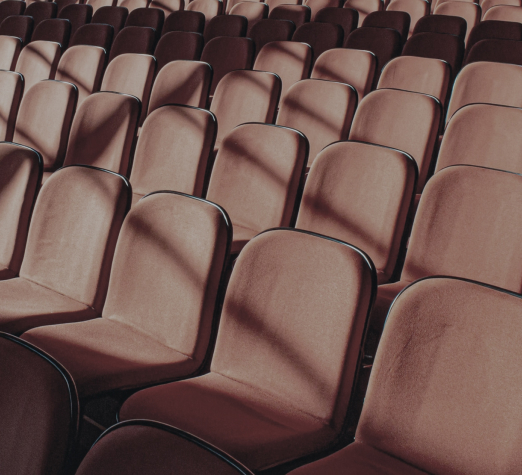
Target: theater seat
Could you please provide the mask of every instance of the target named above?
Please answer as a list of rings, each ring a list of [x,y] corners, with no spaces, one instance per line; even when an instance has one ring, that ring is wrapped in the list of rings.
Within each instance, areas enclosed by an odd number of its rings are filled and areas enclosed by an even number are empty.
[[[77,166],[64,168],[54,173],[41,188],[33,211],[25,253],[18,278],[0,282],[0,327],[3,331],[14,334],[20,334],[34,327],[45,325],[86,320],[99,317],[105,299],[111,263],[117,236],[131,198],[130,188],[126,180],[119,175],[98,169]]]
[[[46,41],[34,41],[25,46],[21,52],[18,59],[15,70],[24,76],[24,90],[27,91],[35,84],[40,81],[46,79],[54,79],[61,54],[61,49],[58,43]]]
[[[438,14],[436,15],[428,15],[419,19],[413,31],[413,35],[420,33],[432,33],[447,34],[456,36],[464,42],[467,30],[467,24],[464,18],[456,16]]]
[[[157,72],[159,72],[168,62],[181,60],[188,61],[199,61],[203,48],[205,42],[202,34],[191,32],[173,31],[162,36],[155,49],[154,55],[157,61]]]
[[[0,35],[16,37],[22,39],[22,46],[24,46],[30,41],[34,26],[33,18],[29,16],[18,15],[16,16],[10,16],[4,19],[0,25]]]
[[[426,0],[392,0],[387,7],[386,11],[391,11],[406,12],[410,17],[410,25],[408,35],[409,38],[413,33],[414,29],[418,21],[422,18],[430,14],[430,3]]]
[[[22,43],[20,38],[9,36],[0,36],[0,69],[7,71],[14,71],[18,58],[22,48]]]
[[[343,28],[343,38],[346,38],[351,32],[357,28],[358,20],[358,11],[348,8],[328,7],[320,9],[316,14],[314,21],[318,22],[331,23],[337,24]]]
[[[2,420],[0,427],[0,473],[22,475],[41,474],[58,475],[69,472],[73,466],[73,450],[79,427],[79,408],[77,392],[72,378],[59,362],[32,345],[8,334],[0,333],[0,376],[2,383],[0,390],[0,416]]]
[[[311,10],[311,21],[316,21],[316,17],[319,11],[325,8],[342,8],[343,4],[342,0],[304,0],[302,4],[309,6]]]
[[[369,260],[358,250],[345,243],[302,231],[290,230],[272,230],[259,235],[249,242],[237,259],[227,290],[210,373],[193,379],[150,388],[137,392],[125,401],[120,411],[120,420],[143,418],[164,422],[202,438],[226,451],[252,470],[260,471],[339,445],[343,440],[347,411],[359,361],[359,350],[375,284],[375,272]]]
[[[0,71],[0,89],[2,92],[0,95],[0,138],[4,141],[12,142],[17,117],[22,97],[24,86],[23,76],[19,73],[8,71]]]
[[[478,42],[471,48],[467,56],[465,64],[482,61],[489,61],[499,63],[518,64],[516,65],[522,66],[522,41],[518,41],[498,39],[486,39]]]
[[[368,15],[373,12],[378,11],[384,10],[384,0],[346,0],[344,4],[344,8],[348,8],[355,9],[359,14],[359,22],[358,26],[361,27],[363,22]]]
[[[72,4],[64,7],[60,10],[57,17],[69,20],[71,24],[71,28],[70,37],[72,39],[77,30],[82,26],[89,23],[92,19],[93,9],[91,5],[83,4]]]
[[[203,14],[205,18],[205,25],[207,25],[211,18],[222,14],[223,10],[223,2],[220,0],[193,0],[186,5],[186,11],[192,11],[199,12]]]
[[[306,5],[302,5],[282,4],[276,7],[272,7],[271,6],[268,19],[274,19],[292,21],[295,25],[296,28],[298,28],[302,25],[310,21],[311,15],[311,9]]]
[[[172,31],[181,31],[194,32],[202,34],[205,26],[205,15],[198,11],[185,10],[181,11],[173,11],[166,19],[162,31],[162,35]]]
[[[98,8],[94,14],[91,21],[92,24],[106,24],[111,25],[114,29],[114,37],[116,37],[120,31],[124,28],[128,15],[128,9],[124,7],[118,6],[103,6]]]
[[[214,38],[222,36],[239,37],[245,37],[247,32],[248,21],[243,15],[220,15],[212,18],[205,27],[204,38],[204,42],[207,43]]]
[[[488,21],[492,20],[513,22],[522,23],[522,7],[513,6],[505,5],[499,5],[489,9],[483,16],[482,21]]]
[[[385,147],[355,142],[338,142],[328,146],[319,153],[311,167],[305,186],[296,224],[297,228],[325,235],[355,245],[368,254],[376,268],[379,285],[389,281],[395,269],[399,253],[404,246],[404,234],[407,216],[414,194],[417,176],[417,169],[414,159],[401,151]]]
[[[438,3],[434,11],[434,15],[440,15],[457,16],[466,20],[467,28],[465,38],[466,43],[472,29],[480,22],[482,12],[480,7],[478,4],[470,2],[461,2],[463,1],[456,2],[450,1],[439,5]]]
[[[388,11],[376,11],[368,14],[362,23],[362,27],[386,28],[395,30],[400,33],[403,45],[407,40],[409,35],[411,20],[409,13],[401,11],[386,10]]]
[[[21,2],[18,0],[5,0],[0,3],[0,23],[5,19],[10,16],[14,16],[23,15],[25,10],[26,6],[25,2]]]
[[[297,28],[291,40],[293,41],[305,43],[310,45],[312,49],[312,64],[314,64],[316,59],[325,51],[335,48],[341,47],[343,42],[343,30],[340,25],[329,23],[315,22],[311,22],[302,25]]]
[[[35,41],[39,40],[55,42],[60,44],[62,52],[67,49],[70,37],[71,26],[69,20],[54,18],[56,19],[46,19],[39,23],[35,28],[32,36],[31,41]]]
[[[24,253],[30,219],[37,191],[40,186],[43,166],[41,156],[37,151],[21,145],[5,142],[0,142],[0,187],[1,191],[0,200],[0,280],[9,279],[16,277],[20,269]]]
[[[194,376],[206,360],[215,317],[222,301],[222,281],[230,247],[231,229],[227,215],[217,205],[187,195],[170,192],[157,192],[149,195],[135,205],[124,221],[116,247],[107,296],[101,318],[83,322],[51,326],[24,333],[23,338],[58,358],[73,376],[81,398],[114,389],[144,386]]]
[[[170,474],[174,471],[177,475],[188,475],[210,473],[217,475],[254,475],[250,471],[236,460],[215,447],[192,435],[170,426],[152,421],[135,421],[120,423],[107,430],[91,449],[76,473],[78,475],[139,475],[152,472],[156,475],[165,475]]]
[[[114,28],[110,25],[106,24],[87,24],[78,28],[71,41],[70,46],[83,45],[87,45],[101,47],[108,53],[112,45]]]
[[[243,1],[233,6],[233,7],[230,11],[229,15],[233,15],[242,16],[247,19],[248,24],[247,29],[247,36],[250,37],[250,32],[253,26],[258,22],[268,17],[269,8],[266,3],[262,2]]]
[[[289,227],[295,219],[298,203],[297,198],[301,190],[304,171],[308,156],[308,142],[305,136],[297,130],[265,124],[251,124],[238,126],[225,137],[218,152],[213,168],[207,194],[207,199],[220,205],[227,210],[233,225],[233,237],[231,253],[235,257],[251,238],[264,230],[276,227]]]
[[[57,4],[53,2],[41,1],[36,1],[27,5],[24,14],[33,18],[34,22],[34,29],[43,21],[47,19],[56,18],[57,12]]]
[[[490,20],[488,21],[483,21],[474,27],[469,36],[466,48],[466,56],[474,45],[478,42],[485,39],[501,39],[521,41],[522,39],[522,24],[515,22]]]
[[[295,30],[295,24],[289,20],[278,20],[269,18],[261,20],[254,25],[250,31],[249,37],[255,42],[255,54],[258,55],[264,45],[273,41],[290,41]]]
[[[153,55],[155,44],[155,36],[156,32],[152,28],[146,27],[130,26],[122,29],[115,37],[110,51],[109,62],[113,60],[116,56],[127,53]]]

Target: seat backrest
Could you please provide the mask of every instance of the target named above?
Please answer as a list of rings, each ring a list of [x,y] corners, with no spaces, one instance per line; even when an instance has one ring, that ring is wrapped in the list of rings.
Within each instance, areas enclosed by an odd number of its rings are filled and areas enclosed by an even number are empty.
[[[308,44],[291,41],[275,41],[265,45],[259,53],[254,64],[254,70],[273,72],[281,78],[282,86],[281,97],[284,97],[289,88],[298,81],[309,77],[312,58],[312,52],[311,48]]]
[[[445,105],[451,78],[451,66],[446,62],[438,59],[408,56],[401,56],[390,61],[383,70],[378,84],[377,89],[398,89],[431,95],[440,101],[443,106]]]
[[[205,46],[201,55],[201,61],[206,62],[211,65],[213,72],[213,76],[210,90],[210,94],[214,94],[217,86],[221,79],[228,73],[235,70],[247,70],[252,68],[254,55],[254,42],[249,38],[225,37],[218,37],[209,41]]]
[[[303,0],[303,4],[309,6],[311,10],[311,21],[316,21],[316,17],[319,11],[325,8],[331,7],[332,8],[342,8],[343,4],[343,0]]]
[[[22,42],[20,38],[8,36],[0,36],[0,70],[11,71],[15,68],[18,58],[22,48]],[[15,0],[18,2],[20,0]]]
[[[270,8],[269,17],[267,17],[271,19],[286,20],[292,21],[295,25],[297,29],[302,25],[310,21],[311,15],[311,10],[309,6],[303,5],[282,4],[274,8]]]
[[[484,16],[489,9],[493,7],[498,5],[502,5],[504,6],[509,5],[517,7],[521,7],[522,5],[522,1],[520,0],[481,0],[480,4],[482,11],[482,16]]]
[[[465,19],[458,16],[454,16],[438,14],[436,15],[428,15],[419,19],[413,31],[413,35],[420,33],[426,32],[446,34],[457,36],[463,41],[465,40],[467,29],[467,24]]]
[[[356,441],[365,443],[414,466],[411,473],[490,473],[507,475],[521,464],[518,431],[521,409],[518,397],[518,380],[513,379],[522,361],[519,342],[522,336],[520,324],[521,302],[519,296],[478,283],[447,278],[431,278],[414,284],[400,295],[391,308],[377,354],[356,435]],[[469,436],[485,430],[493,436],[471,442]],[[497,404],[499,400],[511,402],[501,408]]]
[[[281,91],[281,80],[276,74],[268,72],[239,70],[228,73],[217,87],[210,109],[216,115],[219,126],[216,141],[216,149],[220,146],[221,142],[237,125],[249,122],[274,123]]]
[[[0,26],[0,35],[11,36],[20,38],[22,42],[22,46],[24,46],[30,41],[34,26],[34,21],[32,17],[28,16],[19,15],[17,16],[10,16],[3,20]]]
[[[179,31],[196,32],[202,34],[205,26],[205,15],[198,11],[183,10],[185,11],[173,11],[166,19],[162,31],[162,35],[172,31]]]
[[[153,55],[155,44],[155,32],[152,28],[146,27],[130,26],[122,29],[115,38],[109,56],[109,62],[119,55],[129,53]]]
[[[483,103],[512,106],[515,107],[522,107],[522,66],[510,64],[487,62],[472,63],[464,67],[456,79],[448,109],[446,123],[450,120],[453,115],[457,110],[466,105],[476,103]]]
[[[85,3],[90,5],[93,7],[93,11],[95,12],[100,8],[104,7],[105,6],[113,6],[114,4],[114,0],[86,0],[86,2]]]
[[[37,198],[29,230],[26,249],[20,272],[20,276],[95,309],[101,312],[106,295],[110,269],[115,246],[122,222],[130,204],[131,192],[129,184],[121,175],[91,167],[75,166],[60,169],[51,175],[42,187]]]
[[[343,38],[346,38],[351,32],[357,28],[359,14],[356,10],[349,8],[326,7],[319,10],[316,15],[314,21],[319,22],[332,23],[340,25],[343,29]]]
[[[101,47],[108,53],[110,50],[112,44],[114,28],[110,25],[104,24],[85,24],[87,25],[80,26],[72,38],[70,43],[70,47],[80,45],[85,45]]]
[[[129,475],[136,475],[148,470],[152,465],[157,475],[170,473],[174,472],[179,475],[189,475],[195,473],[212,473],[216,475],[254,475],[248,469],[228,455],[215,447],[192,435],[170,426],[152,421],[142,421],[134,420],[130,422],[124,422],[111,427],[96,443],[91,449],[83,460],[76,475],[112,475],[123,469]]]
[[[80,164],[94,166],[125,175],[129,172],[130,153],[136,132],[140,115],[140,102],[136,97],[125,94],[110,92],[98,92],[87,97],[77,111],[72,126],[64,165]]]
[[[195,61],[180,61],[169,62],[158,74],[154,82],[150,98],[148,115],[159,107],[168,104],[179,104],[202,108],[206,108],[207,104],[212,76],[212,68],[206,63]]]
[[[14,16],[23,15],[25,10],[26,6],[25,2],[21,2],[18,0],[5,0],[0,3],[0,23],[9,16]]]
[[[522,215],[519,204],[522,197],[522,176],[509,172],[473,166],[457,165],[439,171],[429,180],[421,197],[413,226],[401,279],[408,282],[432,275],[445,275],[472,279],[519,293],[522,291],[522,245],[519,238],[522,225]],[[493,230],[490,223],[496,223]]]
[[[211,371],[243,383],[323,421],[336,431],[341,431],[346,415],[349,397],[355,379],[365,324],[375,289],[375,271],[371,262],[362,252],[343,242],[298,230],[272,230],[257,236],[248,243],[237,259],[226,294]]]
[[[349,84],[355,88],[360,101],[371,89],[375,74],[377,61],[375,55],[368,51],[352,49],[336,48],[324,52],[317,60],[314,66],[310,77],[314,79],[321,79]]]
[[[34,28],[36,28],[40,22],[47,19],[56,18],[57,14],[57,4],[53,2],[41,1],[35,1],[27,6],[24,13],[27,16],[31,16],[34,21]]]
[[[456,36],[445,34],[426,32],[414,34],[405,44],[402,54],[404,56],[417,56],[427,58],[439,59],[447,62],[451,68],[451,83],[461,68],[465,48],[463,40]]]
[[[226,213],[216,204],[184,194],[166,191],[153,193],[147,196],[134,205],[122,227],[116,248],[107,297],[102,316],[137,328],[163,345],[174,349],[200,363],[205,359],[216,312],[222,302],[221,289],[225,266],[228,260],[232,230],[230,221]]]
[[[91,23],[96,24],[107,24],[113,26],[114,30],[114,37],[116,37],[120,31],[124,28],[128,15],[128,9],[124,7],[118,6],[104,6],[97,9],[93,15]]]
[[[447,126],[439,153],[435,171],[454,165],[473,165],[492,168],[522,174],[522,138],[519,132],[522,125],[522,109],[488,104],[472,104],[459,109],[454,115]]]
[[[474,62],[485,61],[522,65],[522,41],[507,40],[501,39],[486,39],[478,42],[472,47],[466,59],[465,64],[469,64]]]
[[[148,0],[117,0],[116,3],[117,6],[125,7],[126,8],[131,12],[136,9],[142,8],[146,8],[148,5]]]
[[[70,36],[71,26],[69,20],[63,19],[47,19],[39,23],[34,30],[32,37],[32,41],[41,40],[55,42],[60,44],[62,48],[62,51],[67,48]]]
[[[414,30],[415,26],[419,19],[430,14],[430,3],[426,0],[392,0],[387,7],[386,11],[396,11],[405,12],[410,15],[410,27],[408,37],[412,35]]]
[[[485,14],[482,19],[483,21],[490,20],[496,20],[501,21],[522,23],[522,7],[512,6],[499,5],[489,9]]]
[[[357,105],[357,92],[352,86],[343,83],[314,79],[306,79],[296,83],[288,90],[287,94],[283,97],[276,124],[294,128],[302,132],[308,138],[310,145],[308,164],[310,166],[319,152],[326,146],[334,142],[347,139]]]
[[[344,42],[344,48],[371,51],[376,57],[377,63],[373,86],[377,84],[381,72],[386,63],[395,57],[401,55],[402,45],[402,39],[400,33],[396,30],[387,28],[365,27],[360,27],[352,32]]]
[[[295,5],[301,5],[302,1],[303,0],[266,0],[266,4],[267,3],[269,7],[269,11],[271,11],[281,5],[290,5],[288,4]]]
[[[71,24],[71,31],[70,35],[71,39],[79,28],[84,25],[90,23],[93,13],[93,9],[91,5],[83,4],[72,4],[64,7],[58,14],[58,18],[68,19]]]
[[[384,4],[383,0],[346,0],[344,4],[344,8],[349,8],[357,10],[359,13],[359,21],[358,26],[361,27],[363,22],[368,14],[376,11],[380,11],[384,10]]]
[[[248,20],[244,16],[233,14],[221,15],[211,18],[205,28],[204,37],[205,43],[208,43],[211,39],[222,36],[239,37],[245,37],[246,35],[248,24]]]
[[[14,336],[3,333],[0,336],[0,357],[2,361],[0,372],[2,383],[0,394],[0,414],[2,418],[0,437],[2,441],[0,463],[0,472],[5,473],[33,474],[40,473],[58,475],[70,470],[73,448],[79,427],[79,403],[75,385],[70,375],[56,360],[32,345]]]
[[[235,229],[238,227],[253,231],[255,235],[264,230],[276,227],[288,227],[295,216],[297,199],[308,155],[308,141],[302,133],[293,129],[265,124],[241,124],[234,129],[224,138],[216,157],[207,193],[207,199],[224,207],[227,211]]]
[[[368,94],[360,103],[354,118],[349,140],[359,141],[381,145],[401,150],[415,159],[419,172],[419,176],[417,184],[417,193],[421,192],[425,184],[432,160],[436,140],[442,112],[440,102],[432,96],[417,93],[388,89],[381,89]]]
[[[514,22],[490,20],[488,21],[482,21],[474,27],[469,36],[466,48],[466,56],[474,45],[478,42],[485,39],[501,39],[522,41],[522,24]]]
[[[457,16],[465,19],[467,24],[467,31],[465,37],[465,41],[466,41],[473,27],[474,27],[480,22],[481,16],[481,9],[479,5],[475,3],[470,3],[461,1],[455,2],[452,1],[438,5],[435,9],[434,14],[439,15]]]
[[[78,92],[76,86],[71,83],[51,80],[39,82],[24,93],[17,118],[13,141],[27,146],[38,151],[42,156],[44,171],[54,171],[62,165],[65,155],[71,126],[76,108]]]
[[[152,0],[149,4],[149,8],[153,8],[163,10],[165,17],[176,11],[183,11],[185,7],[185,0]]]
[[[312,64],[314,64],[316,59],[325,51],[335,48],[341,47],[343,42],[343,31],[342,27],[336,24],[316,22],[309,22],[311,23],[306,23],[297,28],[291,40],[309,44],[312,49]]]
[[[248,24],[247,31],[247,36],[251,37],[250,36],[250,32],[252,27],[258,22],[264,19],[268,19],[269,8],[266,3],[260,2],[245,1],[234,5],[230,11],[229,15],[235,15],[242,16],[247,19]]]
[[[23,76],[19,73],[10,71],[0,70],[0,89],[2,92],[0,95],[0,139],[3,141],[12,141],[15,127],[16,119],[18,112],[24,89],[24,83]]]
[[[263,47],[268,43],[275,41],[290,41],[295,30],[295,26],[294,23],[288,20],[263,19],[255,24],[250,31],[250,38],[254,41],[255,47],[255,54],[257,56]]]
[[[38,152],[22,145],[5,142],[0,142],[0,186],[2,190],[0,198],[0,280],[9,279],[17,276],[23,259],[31,214],[38,189],[40,185],[42,174],[42,159]]]
[[[217,128],[217,122],[215,116],[210,112],[199,108],[177,105],[165,105],[154,110],[147,118],[144,124],[137,144],[130,181],[133,191],[133,205],[144,195],[159,190],[170,190],[201,197],[209,162],[209,158],[213,152]]]
[[[221,14],[223,9],[223,4],[221,0],[193,0],[186,6],[186,10],[191,11],[195,11],[203,13],[205,17],[205,22],[207,25],[210,19]]]
[[[408,211],[414,195],[416,185],[417,169],[415,162],[411,157],[401,151],[376,145],[354,142],[340,142],[327,146],[316,158],[308,175],[295,228],[298,228],[332,237],[358,247],[369,255],[376,268],[379,284],[387,282],[393,274],[401,247]]]
[[[38,40],[30,43],[23,48],[18,59],[15,70],[23,75],[25,84],[24,88],[26,92],[35,84],[40,81],[46,79],[54,79],[61,54],[61,49],[59,44],[54,42]]]
[[[361,27],[366,27],[385,28],[397,30],[401,36],[403,45],[407,41],[410,30],[411,20],[409,13],[402,11],[396,11],[389,10],[385,11],[376,11],[368,14],[362,23]]]
[[[150,8],[137,8],[131,11],[128,16],[126,21],[125,26],[136,26],[149,27],[154,29],[156,33],[156,40],[160,37],[164,23],[165,17],[165,12],[161,9],[152,7]]]
[[[153,55],[137,54],[128,53],[119,55],[110,62],[104,74],[100,90],[107,91],[117,92],[134,96],[140,100],[142,105],[141,109],[140,126],[143,122],[147,114],[148,105],[156,69],[156,61]]]
[[[104,49],[96,46],[80,45],[69,47],[62,56],[58,65],[56,75],[56,80],[70,82],[75,84],[78,90],[78,102],[77,107],[79,107],[85,98],[94,92],[99,91],[101,85],[107,56]]]
[[[169,62],[181,60],[190,61],[199,61],[204,45],[204,39],[202,34],[193,32],[173,31],[162,36],[156,47],[154,55],[157,61],[157,73]],[[223,16],[215,18],[222,18]]]

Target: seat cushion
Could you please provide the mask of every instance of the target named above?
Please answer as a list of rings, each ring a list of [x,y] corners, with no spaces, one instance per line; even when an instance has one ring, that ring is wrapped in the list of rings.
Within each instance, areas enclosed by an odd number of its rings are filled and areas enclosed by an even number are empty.
[[[88,396],[113,389],[135,387],[189,376],[198,369],[200,363],[162,344],[156,340],[126,324],[114,321],[108,318],[99,318],[92,321],[38,328],[24,334],[23,338],[49,353],[64,365],[75,381],[80,397]]]
[[[294,407],[246,385],[227,378],[217,373],[210,373],[200,377],[146,389],[135,394],[126,401],[120,411],[120,420],[141,418],[161,421],[197,436],[227,452],[250,468],[256,470],[262,470],[319,450],[332,443],[336,433],[320,419],[311,416]]]
[[[355,442],[346,448],[339,451],[328,457],[324,458],[293,471],[288,475],[342,475],[346,474],[353,475],[421,475],[427,473],[411,466],[397,459],[366,444]]]
[[[258,232],[245,227],[240,226],[234,223],[233,226],[233,238],[231,246],[231,255],[237,255],[250,240],[251,239],[258,234]]]
[[[20,334],[34,327],[87,320],[100,316],[94,309],[63,295],[23,278],[15,278],[0,282],[0,331],[15,334]]]

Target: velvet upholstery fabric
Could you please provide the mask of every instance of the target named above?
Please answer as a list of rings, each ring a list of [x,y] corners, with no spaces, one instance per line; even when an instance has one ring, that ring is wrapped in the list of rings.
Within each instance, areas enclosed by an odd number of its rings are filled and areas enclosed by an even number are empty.
[[[42,21],[34,30],[32,37],[32,41],[41,40],[55,42],[60,44],[62,48],[62,51],[67,48],[70,36],[71,25],[69,21],[64,19],[48,19]]]
[[[28,16],[19,15],[17,16],[11,16],[2,21],[0,25],[0,35],[11,36],[20,38],[22,41],[22,46],[25,46],[30,40],[34,26],[34,21],[32,17]]]
[[[128,12],[127,8],[118,6],[102,6],[95,11],[91,21],[91,23],[96,24],[106,24],[111,25],[114,29],[114,37],[116,37],[121,30],[126,26],[126,21],[128,16]]]
[[[303,4],[309,6],[311,10],[311,21],[316,21],[316,17],[319,11],[325,8],[342,8],[343,4],[343,0],[303,0]]]
[[[149,8],[159,9],[164,12],[165,18],[172,13],[177,11],[184,10],[185,4],[185,0],[152,0],[149,4]]]
[[[463,1],[455,2],[451,1],[442,4],[438,4],[434,11],[434,15],[440,15],[457,16],[466,20],[467,28],[465,38],[466,43],[472,29],[480,22],[482,12],[480,6],[475,3],[461,2]]]
[[[311,8],[305,5],[291,5],[283,4],[270,9],[269,16],[268,18],[272,19],[287,20],[292,21],[295,25],[297,29],[302,25],[310,21],[311,13]]]
[[[104,7],[105,6],[113,6],[114,4],[114,0],[86,0],[85,3],[91,5],[94,13],[100,8]]]
[[[281,90],[281,79],[273,73],[257,71],[240,71],[229,72],[220,82],[216,90],[210,109],[216,116],[219,124],[215,147],[217,151],[225,136],[237,125],[249,122],[274,123]]]
[[[80,26],[72,38],[70,46],[83,45],[97,46],[103,48],[108,53],[111,47],[114,35],[112,26],[105,24],[85,24],[87,25]]]
[[[215,475],[253,475],[248,469],[218,449],[195,437],[166,425],[149,421],[133,421],[129,423],[121,423],[105,432],[103,436],[92,448],[82,462],[76,475],[140,475],[144,473],[153,473],[157,475],[165,475],[175,473],[179,475],[187,475],[211,473]]]
[[[451,75],[451,66],[446,62],[438,59],[410,56],[402,56],[393,59],[387,64],[381,74],[377,89],[397,89],[431,95],[440,101],[444,107],[449,90]]]
[[[415,26],[419,19],[430,14],[430,3],[425,0],[392,0],[389,4],[386,11],[392,11],[405,12],[410,15],[410,25],[408,35],[408,37],[412,36]]]
[[[343,42],[343,30],[340,25],[329,23],[316,22],[312,22],[301,25],[297,28],[291,40],[309,44],[312,49],[312,64],[314,64],[317,58],[325,51],[335,48],[341,47]]]
[[[136,132],[140,114],[140,103],[138,99],[129,95],[110,92],[98,92],[87,97],[77,111],[73,121],[64,165],[81,164],[95,166],[126,175],[128,174],[131,149]]]
[[[403,237],[406,220],[415,189],[416,173],[416,163],[409,157],[400,151],[380,146],[354,142],[339,142],[328,146],[318,155],[311,168],[306,183],[296,224],[297,228],[332,237],[358,247],[367,253],[375,265],[379,284],[387,283],[395,268]]]
[[[204,45],[204,38],[200,33],[172,31],[162,36],[156,47],[154,55],[157,61],[157,69],[158,73],[168,62],[181,60],[190,61],[199,61]]]
[[[213,204],[184,195],[169,193],[156,193],[146,197],[133,207],[123,225],[115,252],[107,298],[101,318],[76,324],[56,325],[27,332],[23,337],[58,358],[70,371],[82,397],[117,388],[137,387],[190,376],[196,372],[203,363],[208,348],[223,269],[228,257],[228,245],[231,229],[223,211]]]
[[[30,4],[28,4],[24,13],[25,15],[33,18],[34,22],[33,28],[35,29],[41,22],[47,19],[56,18],[57,12],[57,4],[53,2],[36,1]]]
[[[467,56],[465,64],[482,61],[488,61],[500,63],[504,63],[522,65],[522,41],[518,41],[498,39],[486,39],[478,42],[472,47]]]
[[[472,63],[464,67],[455,82],[450,102],[448,108],[446,123],[448,122],[457,110],[466,105],[476,103],[484,103],[517,107],[522,107],[522,87],[518,87],[522,84],[522,66],[517,65],[486,62]]]
[[[171,190],[201,197],[203,193],[203,188],[209,159],[213,151],[217,128],[217,122],[213,114],[205,110],[175,105],[167,105],[157,109],[149,115],[143,126],[136,149],[130,181],[133,189],[133,204],[144,195],[159,190]]]
[[[77,30],[82,26],[91,22],[93,10],[91,5],[83,4],[72,4],[64,7],[58,14],[58,18],[68,19],[71,24],[71,29],[70,38],[72,39]]]
[[[137,8],[131,11],[128,16],[126,21],[125,26],[136,26],[149,27],[154,29],[156,33],[156,39],[159,39],[161,34],[165,18],[165,12],[161,9],[152,7],[150,8]]]
[[[202,34],[205,26],[205,15],[198,11],[185,10],[183,11],[173,11],[166,19],[162,31],[162,35],[172,31],[181,31],[194,32]]]
[[[149,114],[161,106],[167,104],[179,104],[202,108],[207,106],[208,98],[212,75],[212,70],[208,63],[193,61],[185,61],[177,60],[169,63],[163,67],[156,77],[150,98],[149,107]]]
[[[75,388],[71,378],[59,364],[37,349],[18,339],[4,334],[0,334],[0,358],[2,362],[0,373],[2,381],[0,392],[0,415],[2,422],[0,429],[0,469],[1,473],[25,475],[40,474],[59,475],[63,473],[68,460],[70,445],[76,437],[78,428],[78,401]]]
[[[483,21],[474,27],[469,36],[466,49],[466,56],[474,45],[481,40],[490,39],[500,39],[522,41],[522,24],[514,22],[493,20],[488,21]]]
[[[360,101],[371,89],[375,75],[377,61],[375,55],[369,51],[340,48],[336,48],[324,52],[315,63],[310,77],[314,79],[320,79],[339,82],[349,84],[355,88],[357,92]]]
[[[492,168],[522,174],[522,141],[519,132],[522,127],[522,109],[510,107],[485,104],[471,104],[460,109],[456,112],[448,124],[443,138],[436,165],[436,172],[446,167],[454,165],[473,165]]]
[[[148,105],[156,69],[156,61],[153,55],[126,53],[118,56],[109,63],[104,74],[100,90],[107,91],[117,92],[134,96],[140,100],[141,104],[141,114],[139,123],[142,124],[147,114]]]
[[[205,17],[205,24],[207,26],[210,19],[221,14],[223,9],[223,4],[221,0],[193,0],[186,5],[186,11],[195,11],[203,13]]]
[[[148,4],[148,0],[116,0],[116,5],[119,6],[127,8],[130,12],[134,11],[136,9],[143,8],[147,8]]]
[[[265,45],[273,41],[290,41],[295,30],[295,24],[288,20],[280,20],[267,18],[259,21],[252,27],[249,34],[250,38],[254,41],[256,57]]]
[[[281,97],[284,97],[290,87],[297,82],[310,76],[310,72],[312,60],[312,49],[308,44],[294,41],[274,41],[265,45],[258,55],[254,64],[253,70],[273,72],[281,78],[282,84]]]
[[[357,28],[358,20],[358,13],[356,10],[348,8],[343,8],[341,3],[340,8],[336,7],[326,7],[319,10],[316,15],[314,21],[319,22],[332,23],[340,25],[343,29],[343,38],[346,38],[351,32]]]
[[[431,163],[441,117],[441,109],[440,104],[435,98],[422,94],[397,90],[389,90],[381,89],[368,94],[361,102],[355,114],[349,140],[359,141],[377,144],[394,148],[405,152],[415,159],[419,170],[419,176],[417,184],[417,192],[421,192],[425,184]]]
[[[205,46],[201,55],[201,61],[206,62],[211,65],[213,72],[210,94],[214,94],[217,86],[221,79],[228,73],[235,70],[248,70],[252,68],[254,56],[254,42],[249,38],[225,37],[218,37],[209,41]]]
[[[41,178],[42,168],[41,159],[35,151],[26,147],[2,141],[0,145],[0,260],[0,280],[9,279],[17,276],[22,262],[32,209]]]
[[[247,18],[238,14],[230,14],[228,15],[220,15],[212,18],[205,27],[204,36],[204,42],[208,43],[211,39],[222,36],[237,37],[245,37],[247,32],[248,22]]]
[[[56,75],[56,80],[69,82],[75,84],[78,90],[78,97],[77,106],[78,108],[89,95],[100,90],[107,56],[103,48],[94,46],[84,45],[71,46],[62,56],[58,65]]]
[[[371,302],[375,275],[370,263],[361,253],[343,243],[303,232],[288,230],[273,230],[259,235],[249,242],[240,254],[233,270],[225,299],[218,336],[210,373],[194,379],[146,389],[131,396],[122,406],[119,417],[123,420],[139,417],[162,421],[189,432],[221,448],[253,470],[262,470],[328,447],[342,432],[358,359],[358,355],[367,313]]]
[[[485,17],[484,16],[489,9],[495,6],[501,5],[504,6],[511,5],[509,6],[521,7],[522,5],[522,4],[521,0],[483,0],[480,4],[482,11],[482,17]]]
[[[361,27],[363,22],[368,15],[373,12],[378,11],[384,10],[384,4],[383,0],[346,0],[344,4],[344,8],[348,8],[355,9],[359,14],[359,21],[358,26]]]
[[[115,38],[109,56],[109,62],[119,55],[127,53],[131,53],[149,55],[153,55],[155,44],[155,32],[152,28],[146,27],[130,26],[122,29]]]
[[[388,11],[376,11],[368,14],[362,23],[361,27],[372,27],[393,29],[398,31],[400,33],[403,43],[405,43],[409,36],[411,20],[409,13],[402,11],[386,10]]]
[[[34,41],[25,46],[20,53],[15,70],[24,76],[24,91],[27,91],[38,82],[45,79],[54,79],[61,54],[61,49],[58,43],[47,41]]]
[[[428,15],[419,19],[414,29],[413,34],[427,32],[453,35],[458,37],[464,42],[467,30],[467,24],[465,19],[458,16],[454,16],[438,14],[436,15]]]
[[[52,172],[61,166],[65,157],[69,135],[76,107],[78,93],[75,85],[65,82],[48,80],[37,83],[23,95],[16,123],[13,141],[30,147],[38,151],[42,155],[44,172]]]
[[[310,144],[308,166],[310,166],[317,155],[324,147],[334,142],[347,139],[357,105],[357,93],[353,87],[343,83],[313,79],[300,81],[292,86],[282,101],[276,124],[294,128],[305,134]]]
[[[14,71],[22,47],[22,43],[20,38],[8,36],[0,36],[0,66],[1,70],[10,71]],[[18,3],[22,3],[17,0],[16,1]]]
[[[269,8],[267,4],[263,2],[254,2],[249,1],[245,2],[241,2],[235,5],[230,11],[230,15],[242,16],[247,19],[248,24],[247,29],[247,36],[250,37],[250,32],[253,26],[258,22],[264,19],[268,19]]]
[[[0,136],[2,140],[9,141],[13,140],[15,125],[20,105],[24,87],[23,75],[15,72],[2,70],[0,72],[0,90],[3,92],[0,95]]]
[[[287,227],[291,225],[300,184],[308,155],[308,143],[306,138],[296,130],[264,124],[244,124],[237,127],[225,137],[218,152],[212,173],[206,198],[224,207],[227,211],[233,224],[234,234],[232,245],[232,254],[237,254],[251,238],[260,232],[275,227]]]
[[[23,15],[26,7],[25,2],[21,2],[18,0],[6,0],[1,2],[0,9],[0,23],[5,19],[10,16],[14,16]]]
[[[498,5],[489,9],[485,14],[482,19],[483,21],[490,20],[504,21],[522,23],[522,7]]]

